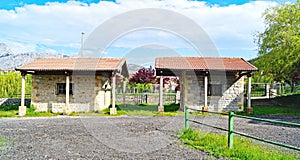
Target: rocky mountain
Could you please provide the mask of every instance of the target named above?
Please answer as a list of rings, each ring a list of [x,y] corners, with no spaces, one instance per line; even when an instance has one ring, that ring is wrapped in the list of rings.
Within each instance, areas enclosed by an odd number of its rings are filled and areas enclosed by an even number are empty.
[[[130,73],[132,72],[133,73],[137,72],[137,71],[142,68],[144,67],[139,65],[133,64],[128,64],[128,69]]]
[[[31,61],[37,58],[54,58],[67,57],[66,55],[51,53],[42,53],[30,52],[15,54],[11,51],[5,43],[0,43],[0,69],[2,68],[9,69],[13,69]]]

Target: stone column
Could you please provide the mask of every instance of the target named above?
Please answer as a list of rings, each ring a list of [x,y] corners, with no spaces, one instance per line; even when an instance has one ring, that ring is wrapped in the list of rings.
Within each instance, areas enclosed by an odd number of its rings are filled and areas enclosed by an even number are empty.
[[[116,93],[115,89],[116,91],[116,76],[115,72],[113,72],[112,81],[112,107],[110,109],[110,114],[112,115],[117,114],[117,110],[115,106],[116,95],[115,91]]]
[[[268,84],[265,84],[265,89],[266,97],[270,98],[270,84],[266,83]]]
[[[159,95],[159,102],[158,111],[159,113],[163,113],[164,112],[163,99],[163,77],[161,74],[160,78],[160,82]]]
[[[66,93],[65,106],[63,110],[63,114],[68,115],[70,114],[69,98],[70,92],[70,76],[68,73],[66,76]]]
[[[25,79],[26,73],[23,72],[21,73],[22,77],[22,82],[21,97],[21,106],[19,106],[19,109],[18,114],[20,116],[25,116],[26,114],[25,98],[25,84],[26,86]]]
[[[180,81],[180,108],[181,110],[185,110],[185,106],[186,94],[185,89],[186,83],[185,85],[186,77],[186,73],[184,70],[181,74]]]
[[[208,99],[207,101],[208,93],[208,76],[206,73],[204,76],[204,105],[202,109],[204,111],[208,111]]]
[[[123,80],[123,107],[126,107],[126,81],[124,77]]]
[[[249,114],[253,113],[253,110],[251,106],[251,74],[250,73],[247,75],[248,79],[248,83],[247,98],[248,98],[247,105],[247,113]]]
[[[206,74],[204,77],[204,106],[208,107],[207,106],[208,102],[207,104],[208,89],[208,78]]]

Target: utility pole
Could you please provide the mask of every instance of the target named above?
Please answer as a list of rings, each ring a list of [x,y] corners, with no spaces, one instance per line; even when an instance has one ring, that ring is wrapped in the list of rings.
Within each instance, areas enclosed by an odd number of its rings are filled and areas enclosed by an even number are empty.
[[[80,53],[80,57],[83,57],[83,40],[84,32],[81,32],[81,46]]]

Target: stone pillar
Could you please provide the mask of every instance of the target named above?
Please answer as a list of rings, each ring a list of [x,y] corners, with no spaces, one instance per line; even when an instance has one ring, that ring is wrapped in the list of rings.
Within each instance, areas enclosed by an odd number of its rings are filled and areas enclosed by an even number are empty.
[[[110,114],[112,115],[117,114],[117,110],[115,106],[116,95],[115,91],[116,93],[115,89],[116,91],[116,75],[114,71],[112,78],[112,107],[110,109]]]
[[[187,72],[183,71],[180,78],[180,108],[183,112],[185,110],[185,106],[186,94],[185,90],[186,84],[185,85],[186,77],[186,73]]]
[[[123,107],[126,107],[126,81],[124,77],[123,80]]]
[[[65,115],[69,115],[70,113],[70,108],[69,101],[70,97],[69,99],[70,93],[70,75],[67,74],[66,77],[66,93],[65,106],[63,110],[63,114]]]
[[[25,98],[25,84],[26,86],[25,79],[26,73],[21,73],[22,77],[22,81],[21,84],[22,82],[21,97],[21,106],[19,106],[19,108],[18,115],[21,116],[25,116],[26,114]]]
[[[250,73],[247,75],[248,79],[248,83],[247,96],[248,99],[247,104],[247,113],[249,114],[253,113],[253,110],[251,106],[251,74]]]
[[[208,76],[206,73],[204,76],[204,105],[202,109],[204,111],[208,111],[208,99],[207,101],[208,93]]]
[[[159,95],[159,102],[158,111],[159,113],[163,113],[164,112],[163,99],[163,77],[161,74],[160,78],[160,82]]]
[[[207,106],[208,102],[207,104],[208,89],[208,78],[206,74],[204,77],[204,106]]]
[[[265,84],[265,89],[266,97],[270,98],[270,84],[266,83],[268,84]]]

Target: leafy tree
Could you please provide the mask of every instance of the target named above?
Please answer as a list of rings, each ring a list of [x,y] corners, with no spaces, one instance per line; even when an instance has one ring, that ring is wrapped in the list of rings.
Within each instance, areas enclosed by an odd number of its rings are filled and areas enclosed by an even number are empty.
[[[294,3],[288,3],[282,4],[278,6],[267,9],[264,14],[265,21],[265,31],[257,34],[256,41],[258,45],[259,53],[260,57],[253,64],[258,67],[260,71],[261,76],[265,76],[269,77],[274,81],[280,82],[284,81],[292,86],[292,92],[300,70],[300,4],[300,0],[296,0],[298,1]]]
[[[149,68],[142,68],[137,71],[133,76],[133,77],[130,78],[129,81],[130,84],[135,83],[139,83],[143,84],[148,83],[155,83],[156,78],[155,74],[155,70],[151,67]]]
[[[131,87],[136,87],[140,92],[147,91],[148,91],[152,89],[152,84],[156,82],[155,70],[150,66],[150,68],[142,68],[137,71],[129,80],[129,85],[130,83]]]
[[[18,95],[20,98],[21,90],[21,80],[22,78],[20,73],[18,72],[9,72],[5,73],[0,73],[0,98],[8,98],[15,97]],[[25,91],[26,89],[26,94],[30,94],[31,92],[31,75],[26,75],[26,86]]]

